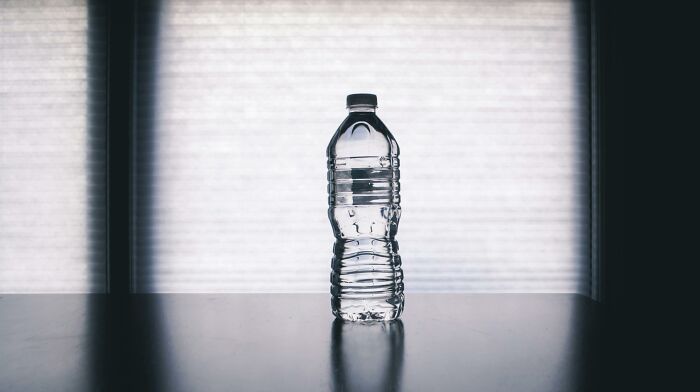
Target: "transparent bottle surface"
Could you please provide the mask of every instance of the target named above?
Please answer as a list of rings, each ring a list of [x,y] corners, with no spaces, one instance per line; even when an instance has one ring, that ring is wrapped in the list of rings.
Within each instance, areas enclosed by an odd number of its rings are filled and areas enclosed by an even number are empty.
[[[391,320],[399,317],[404,306],[403,275],[396,237],[401,212],[399,190],[399,149],[395,139],[375,113],[375,107],[371,105],[351,106],[349,115],[336,132],[327,148],[328,166],[329,218],[334,231],[335,241],[331,275],[332,310],[336,317],[346,320]]]

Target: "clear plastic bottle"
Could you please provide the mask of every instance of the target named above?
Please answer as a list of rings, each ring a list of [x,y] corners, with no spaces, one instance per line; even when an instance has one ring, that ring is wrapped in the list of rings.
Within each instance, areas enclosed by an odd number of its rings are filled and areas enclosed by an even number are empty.
[[[336,317],[346,320],[392,320],[399,317],[404,307],[403,276],[397,243],[395,239],[401,214],[399,190],[399,148],[395,139],[375,113],[377,105],[376,96],[371,94],[353,94],[346,97],[349,113],[332,138],[327,149],[328,166],[329,218],[336,238],[332,263],[331,279],[332,309]]]

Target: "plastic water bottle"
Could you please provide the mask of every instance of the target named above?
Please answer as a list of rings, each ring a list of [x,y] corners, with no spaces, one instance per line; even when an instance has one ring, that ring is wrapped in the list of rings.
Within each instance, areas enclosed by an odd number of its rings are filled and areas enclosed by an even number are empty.
[[[348,116],[342,123],[332,138],[327,149],[328,166],[329,218],[336,238],[332,263],[331,279],[332,309],[335,316],[345,320],[391,320],[399,317],[404,307],[403,276],[397,243],[395,239],[401,214],[399,190],[399,148],[397,142],[382,121],[376,116],[377,98],[372,94],[352,94],[347,97]]]

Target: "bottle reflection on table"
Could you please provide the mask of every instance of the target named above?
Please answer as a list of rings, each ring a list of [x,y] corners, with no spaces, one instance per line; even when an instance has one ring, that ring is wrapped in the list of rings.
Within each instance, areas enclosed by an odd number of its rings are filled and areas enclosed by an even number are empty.
[[[374,391],[400,391],[400,385],[403,361],[404,337],[404,330],[402,320],[383,322],[347,322],[337,319],[333,322],[332,329],[331,356],[332,368],[333,390],[350,392],[355,391],[369,392]]]

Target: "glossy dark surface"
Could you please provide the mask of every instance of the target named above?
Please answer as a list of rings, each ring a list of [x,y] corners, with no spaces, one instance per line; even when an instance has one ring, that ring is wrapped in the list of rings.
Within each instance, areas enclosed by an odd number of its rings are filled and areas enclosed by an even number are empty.
[[[363,325],[334,322],[327,294],[256,294],[178,295],[133,295],[116,299],[98,295],[0,295],[0,391],[164,390],[173,391],[362,391],[385,390],[420,391],[561,391],[590,390],[595,387],[600,318],[599,304],[578,295],[485,295],[409,294],[400,323]]]

